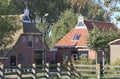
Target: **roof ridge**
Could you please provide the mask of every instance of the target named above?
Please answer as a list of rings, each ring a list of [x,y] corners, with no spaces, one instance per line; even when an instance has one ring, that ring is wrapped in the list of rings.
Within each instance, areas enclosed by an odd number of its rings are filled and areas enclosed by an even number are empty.
[[[98,21],[88,20],[84,20],[84,21],[95,22],[103,23],[107,23],[114,24],[110,22]]]

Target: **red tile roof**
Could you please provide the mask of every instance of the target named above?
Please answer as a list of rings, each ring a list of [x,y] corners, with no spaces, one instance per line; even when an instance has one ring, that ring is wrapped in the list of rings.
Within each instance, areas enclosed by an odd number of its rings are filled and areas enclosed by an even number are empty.
[[[88,34],[88,31],[93,29],[94,28],[94,24],[95,25],[101,28],[102,29],[107,30],[111,29],[115,31],[117,31],[117,28],[114,24],[110,23],[98,22],[92,21],[88,21],[84,20],[84,22],[87,28],[74,28],[69,32],[61,39],[55,44],[55,47],[76,47],[74,46],[79,47],[87,46],[86,42]],[[80,39],[78,40],[73,40],[75,34],[80,34]]]
[[[86,26],[88,29],[88,30],[92,30],[94,27],[94,25],[102,29],[106,30],[110,30],[111,29],[115,31],[119,30],[118,29],[114,24],[106,22],[98,21],[92,21],[84,20],[84,22]]]
[[[59,41],[54,45],[56,46],[86,46],[86,40],[88,32],[88,30],[86,28],[78,29],[75,28],[73,29],[68,33]],[[80,39],[78,40],[73,40],[75,34],[80,34]]]

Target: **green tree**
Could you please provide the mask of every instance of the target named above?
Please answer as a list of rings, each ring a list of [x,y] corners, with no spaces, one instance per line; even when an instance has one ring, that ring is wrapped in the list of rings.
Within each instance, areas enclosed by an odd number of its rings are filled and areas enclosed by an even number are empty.
[[[23,14],[23,11],[25,7],[25,1],[27,2],[27,5],[30,11],[30,18],[31,16],[32,20],[35,20],[35,16],[42,18],[43,17],[45,13],[49,13],[49,16],[47,18],[47,22],[51,22],[50,23],[54,20],[55,21],[57,19],[61,12],[63,12],[65,9],[70,7],[69,2],[67,0],[12,0],[12,1],[15,5],[21,14],[22,12]]]
[[[69,9],[64,12],[62,13],[61,14],[59,17],[59,20],[53,24],[52,28],[51,26],[51,31],[52,33],[49,39],[49,44],[51,48],[58,40],[59,40],[68,32],[74,27],[77,22],[77,17],[78,15],[74,13],[72,9]]]
[[[18,29],[19,31],[20,25],[18,23],[18,17],[17,17],[13,15],[12,17],[12,13],[16,14],[14,13],[18,11],[16,10],[15,9],[15,8],[11,2],[11,0],[0,0],[0,50],[2,51],[6,49],[10,44],[11,46],[11,44],[13,41],[13,36]]]
[[[20,25],[17,23],[16,22],[18,21],[15,21],[19,18],[18,17],[8,16],[3,15],[5,16],[0,16],[0,49],[1,51],[5,50],[7,47],[8,46],[13,42],[13,35],[14,35],[16,31],[20,29]],[[4,52],[2,52],[2,53],[3,53]]]
[[[105,50],[108,50],[109,46],[108,44],[109,42],[118,38],[120,37],[118,37],[120,34],[118,31],[114,31],[110,29],[108,31],[104,31],[104,29],[101,29],[96,26],[95,26],[93,30],[89,32],[88,39],[87,40],[87,44],[88,48],[89,48],[96,51],[100,49],[101,51],[102,49],[104,55]],[[103,61],[104,62],[104,58]],[[104,65],[104,63],[102,64]]]
[[[74,8],[75,12],[79,12],[80,13],[84,16],[88,18],[90,20],[103,21],[108,21],[109,19],[108,15],[110,15],[104,11],[106,10],[101,9],[103,8],[97,4],[94,3],[89,0],[71,0],[72,7]]]
[[[12,0],[0,0],[0,15],[8,15],[12,14],[10,15],[14,14],[19,13],[17,7],[15,7],[14,2],[13,4]]]

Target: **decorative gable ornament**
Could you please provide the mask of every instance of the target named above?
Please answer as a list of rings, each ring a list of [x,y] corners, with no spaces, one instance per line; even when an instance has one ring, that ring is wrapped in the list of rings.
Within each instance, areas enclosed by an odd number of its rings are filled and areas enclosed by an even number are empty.
[[[74,27],[77,28],[86,28],[86,25],[84,23],[84,18],[80,13],[80,16],[78,16],[78,22],[76,26]]]
[[[26,4],[26,8],[24,9],[24,13],[23,22],[31,23],[31,21],[29,15],[29,9],[27,7],[27,2]]]

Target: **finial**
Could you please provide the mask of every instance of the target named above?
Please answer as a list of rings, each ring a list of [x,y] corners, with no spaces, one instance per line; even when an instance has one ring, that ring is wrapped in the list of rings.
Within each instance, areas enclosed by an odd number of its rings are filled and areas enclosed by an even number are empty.
[[[77,28],[86,28],[85,24],[84,23],[84,17],[80,14],[78,17],[78,22],[76,26],[74,27]]]
[[[27,7],[27,0],[25,2],[26,9],[25,7],[24,12],[24,17],[23,22],[29,22],[30,23],[31,22],[29,16],[29,9]]]
[[[80,14],[78,17],[78,22],[85,20],[84,19],[84,17]]]
[[[24,10],[24,15],[28,16],[29,15],[29,11],[27,7],[27,1],[25,1],[25,4],[26,8]]]

